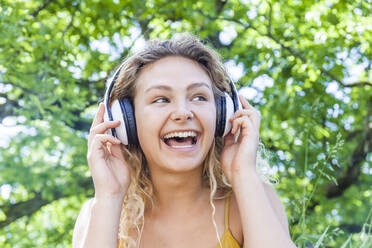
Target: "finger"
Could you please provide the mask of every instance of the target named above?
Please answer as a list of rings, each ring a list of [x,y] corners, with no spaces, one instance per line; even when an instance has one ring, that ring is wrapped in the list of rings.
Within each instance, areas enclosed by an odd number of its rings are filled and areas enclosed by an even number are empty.
[[[247,116],[244,116],[234,119],[232,125],[233,125],[231,133],[235,135],[239,128],[240,126],[241,128],[241,134],[248,134],[250,130],[254,129],[253,123],[251,121]]]
[[[254,109],[239,109],[241,110],[237,110],[234,114],[232,118],[233,119],[244,116],[252,117],[257,116],[259,115],[257,111]]]
[[[111,128],[115,128],[120,125],[120,121],[108,121],[99,124],[90,130],[90,132],[88,138],[88,146],[89,148],[92,141],[92,140],[96,134],[102,134],[106,133],[107,130]]]
[[[237,130],[238,130],[242,123],[243,119],[247,119],[248,121],[248,117],[246,116],[241,116],[243,117],[234,118],[232,121],[232,128],[231,132],[232,134],[236,134]]]
[[[107,149],[107,150],[111,156],[116,157],[120,157],[121,153],[120,146],[121,142],[118,144],[113,143],[109,142],[106,142],[105,145]]]
[[[114,144],[107,142],[109,143],[105,143],[110,147],[110,154],[113,156],[118,154],[116,153],[114,154],[115,151],[117,151],[118,148],[120,151],[120,146],[116,145],[118,144]]]
[[[101,102],[99,105],[99,106],[94,119],[93,120],[91,127],[91,129],[98,125],[98,124],[103,122],[104,120],[104,115],[105,107],[104,103]]]
[[[107,130],[112,128],[116,128],[116,127],[120,126],[120,121],[118,120],[114,121],[106,121],[102,123],[99,124],[92,129],[91,130],[90,132],[94,135],[95,134],[101,134],[106,133]]]
[[[242,105],[243,109],[249,109],[254,107],[241,95],[239,95],[239,99]]]
[[[105,148],[107,148],[107,143],[109,142],[113,144],[120,144],[121,142],[120,140],[110,135],[106,134],[96,134],[93,139],[92,142],[91,147],[89,147],[89,149],[88,153],[94,153],[94,151],[99,151],[97,150],[103,149],[105,152]]]
[[[99,141],[99,142],[103,144],[107,142],[111,142],[112,143],[117,144],[121,143],[121,141],[113,136],[108,134],[96,134],[95,137],[95,139]]]
[[[255,128],[258,129],[260,129],[259,128],[261,117],[259,113],[256,109],[252,108],[250,109],[241,109],[235,112],[234,116],[231,119],[231,121],[237,118],[245,116],[249,117],[250,119],[253,123]]]
[[[104,134],[97,134],[92,141],[92,143],[88,150],[87,156],[88,160],[88,161],[95,158],[93,157],[99,156],[101,156],[97,154],[104,154],[105,159],[110,153],[108,149],[108,143],[112,144],[117,145],[121,143],[118,139],[110,135]]]

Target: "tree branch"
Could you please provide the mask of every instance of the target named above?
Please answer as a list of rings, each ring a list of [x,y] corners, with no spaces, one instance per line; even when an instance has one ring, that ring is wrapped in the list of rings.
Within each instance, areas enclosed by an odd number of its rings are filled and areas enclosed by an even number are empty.
[[[0,229],[6,226],[20,218],[26,216],[30,216],[39,210],[44,206],[53,202],[54,201],[62,198],[71,196],[71,193],[64,193],[58,189],[53,192],[53,199],[43,199],[41,192],[36,192],[34,197],[22,202],[18,202],[14,204],[8,204],[0,206],[2,210],[6,217],[6,219],[0,222]],[[84,192],[92,186],[90,178],[85,178],[79,182],[78,187],[86,189]]]
[[[217,16],[218,14],[219,16],[222,11],[227,2],[227,0],[216,0],[215,2]]]
[[[13,100],[9,100],[7,95],[5,94],[7,93],[2,93],[1,92],[0,97],[4,97],[6,99],[6,103],[2,104],[0,110],[0,124],[3,120],[3,119],[7,117],[7,116],[11,116],[15,115],[14,109],[17,109],[21,107],[18,103],[17,101]]]
[[[24,87],[15,83],[8,81],[6,82],[0,82],[0,83],[5,85],[8,84],[20,89],[25,92],[36,96],[41,100],[43,100],[43,99],[39,93],[30,89]]]
[[[47,0],[47,1],[43,3],[45,4],[43,4],[31,14],[34,18],[36,18],[41,10],[45,9],[52,1],[53,3],[53,0]]]
[[[287,51],[294,56],[299,59],[305,64],[309,62],[300,52],[290,47],[286,46],[277,38],[272,35],[271,31],[268,31],[268,33],[263,33],[259,31],[256,27],[249,23],[243,23],[242,21],[233,19],[234,18],[222,18],[225,20],[233,22],[238,24],[241,25],[247,29],[252,29],[256,31],[260,35],[268,37],[276,43],[283,49]],[[317,64],[311,63],[324,74],[341,85],[343,87],[355,87],[368,86],[372,86],[372,83],[367,81],[355,82],[356,83],[347,84],[343,82],[334,75],[322,67],[315,65]]]
[[[372,97],[370,97],[368,105],[368,112],[365,120],[363,133],[363,137],[361,141],[354,150],[348,163],[346,171],[337,179],[337,185],[333,183],[327,186],[326,187],[326,194],[327,198],[332,198],[340,196],[344,191],[357,181],[360,174],[361,168],[361,164],[365,159],[368,153],[372,152],[372,127],[369,126],[370,119],[372,116]]]
[[[365,81],[358,82],[354,83],[346,84],[340,81],[338,82],[344,87],[353,87],[368,86],[372,86],[372,83]]]
[[[363,230],[363,226],[358,224],[351,224],[347,223],[343,223],[339,225],[340,229],[346,230],[347,232],[351,234],[354,233],[359,233]],[[367,229],[366,232],[367,234]]]
[[[24,108],[20,104],[19,106],[18,101],[9,99],[7,94],[1,93],[0,97],[4,97],[7,102],[1,105],[0,116],[0,122],[8,116],[15,116],[19,115],[14,110]],[[71,122],[71,124],[67,123],[66,121],[66,125],[76,130],[88,131],[91,125],[90,120],[80,119]],[[9,82],[4,82],[4,84],[9,84],[19,88],[26,93],[35,95],[42,101],[46,98],[41,94],[35,91],[31,90],[19,85]],[[81,80],[75,83],[78,84],[83,85],[88,88],[92,85],[101,82],[101,80],[95,81]],[[71,112],[75,116],[79,116],[85,109],[78,109]],[[95,100],[91,100],[86,104],[89,106],[93,105],[97,105],[98,102]],[[54,105],[62,107],[61,101],[57,100],[50,105]],[[47,112],[51,114],[56,114],[48,109],[46,109],[46,113]],[[17,98],[20,99],[24,98],[23,93]]]
[[[63,31],[62,34],[62,38],[64,37],[67,32],[73,25],[73,23],[75,15],[73,14],[71,14],[71,19],[69,23]]]
[[[30,199],[26,201],[20,202],[13,204],[6,205],[1,207],[2,210],[6,216],[6,218],[4,221],[0,221],[0,228],[2,228],[7,225],[21,217],[26,216],[30,216],[35,212],[41,208],[43,206],[49,203],[49,201],[41,198],[41,194],[40,192],[35,195],[35,197]]]
[[[361,163],[365,160],[367,153],[372,152],[372,129],[369,125],[369,120],[372,115],[372,97],[369,98],[369,104],[368,113],[366,117],[363,131],[364,135],[361,142],[357,146],[354,150],[348,163],[346,171],[338,178],[336,179],[337,185],[333,183],[325,186],[326,191],[325,194],[328,199],[337,197],[343,194],[344,191],[346,190],[358,180],[360,173],[361,167]],[[313,212],[316,206],[321,203],[317,200],[311,199],[310,204],[306,208],[306,212]],[[345,224],[344,228],[350,232],[353,230],[351,229],[356,230],[355,226],[353,227],[347,224]],[[299,223],[300,219],[298,219],[291,223],[295,225]],[[339,226],[343,229],[343,225]]]

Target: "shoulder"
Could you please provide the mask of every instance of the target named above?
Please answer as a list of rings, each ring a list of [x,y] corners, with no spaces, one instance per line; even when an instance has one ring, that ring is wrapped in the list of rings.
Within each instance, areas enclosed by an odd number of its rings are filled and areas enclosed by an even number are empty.
[[[88,199],[83,205],[78,216],[77,220],[76,220],[73,232],[72,242],[72,246],[73,248],[81,246],[81,242],[85,234],[86,229],[88,225],[93,199]]]

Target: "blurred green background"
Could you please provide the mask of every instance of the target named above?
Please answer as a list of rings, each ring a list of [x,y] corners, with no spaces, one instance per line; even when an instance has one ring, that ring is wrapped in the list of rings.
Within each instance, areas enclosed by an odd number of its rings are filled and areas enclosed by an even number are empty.
[[[290,224],[292,238],[298,247],[372,247],[371,227],[372,183],[372,1],[298,1],[218,0],[192,1],[146,0],[142,1],[56,0],[33,1],[0,0],[0,227],[0,247],[70,247],[73,228],[79,210],[84,201],[93,195],[93,187],[86,159],[88,133],[93,116],[104,94],[105,83],[115,67],[129,52],[140,48],[146,39],[158,37],[167,38],[175,33],[186,31],[199,36],[220,53],[239,89],[262,114],[261,138],[269,153],[272,171],[280,181],[275,187],[285,205]]]

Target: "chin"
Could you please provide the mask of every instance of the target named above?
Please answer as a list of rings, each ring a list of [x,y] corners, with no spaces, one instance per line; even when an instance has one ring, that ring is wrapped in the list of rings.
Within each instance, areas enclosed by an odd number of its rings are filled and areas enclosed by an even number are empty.
[[[203,162],[203,160],[201,159],[189,158],[191,159],[180,158],[176,158],[174,159],[168,160],[163,162],[161,166],[163,168],[167,171],[171,173],[176,173],[189,172],[199,170],[201,170]]]

